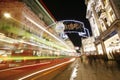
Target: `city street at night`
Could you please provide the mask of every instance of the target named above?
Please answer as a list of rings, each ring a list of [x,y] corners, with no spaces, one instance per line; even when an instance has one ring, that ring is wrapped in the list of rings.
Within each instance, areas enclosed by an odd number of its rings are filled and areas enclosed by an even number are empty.
[[[120,80],[120,22],[120,0],[74,0],[76,1],[68,0],[70,1],[64,0],[0,0],[0,80]]]

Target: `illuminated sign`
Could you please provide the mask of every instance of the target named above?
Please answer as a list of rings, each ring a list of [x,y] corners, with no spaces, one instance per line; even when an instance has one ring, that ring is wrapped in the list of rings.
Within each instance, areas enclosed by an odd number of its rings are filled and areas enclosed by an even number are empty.
[[[69,34],[75,33],[73,34],[78,34],[79,36],[86,37],[91,36],[89,34],[89,30],[86,28],[85,28],[83,23],[79,21],[73,20],[63,20],[64,28],[64,33],[68,34],[71,33]]]
[[[71,21],[66,21],[62,23],[65,25],[65,30],[81,30],[83,28],[83,24],[81,23],[79,23]]]

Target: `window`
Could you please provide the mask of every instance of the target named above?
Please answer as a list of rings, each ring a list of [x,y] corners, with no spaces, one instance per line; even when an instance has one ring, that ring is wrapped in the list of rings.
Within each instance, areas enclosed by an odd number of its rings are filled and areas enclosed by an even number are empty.
[[[25,50],[18,49],[14,51],[16,52],[14,53],[21,53]]]
[[[113,11],[112,10],[109,12],[111,16],[113,15]]]
[[[93,22],[95,25],[95,21],[93,17]]]
[[[116,18],[114,12],[113,13],[112,8],[109,12],[109,13],[111,17],[111,21],[113,22]]]

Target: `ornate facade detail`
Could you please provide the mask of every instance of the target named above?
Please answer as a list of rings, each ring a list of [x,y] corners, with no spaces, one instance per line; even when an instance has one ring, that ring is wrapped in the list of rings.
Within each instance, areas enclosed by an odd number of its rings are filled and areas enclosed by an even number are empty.
[[[109,43],[112,42],[113,38],[118,40],[119,39],[120,41],[120,32],[119,34],[120,30],[119,32],[120,24],[119,26],[120,22],[120,19],[118,15],[120,15],[119,11],[120,11],[118,8],[120,7],[120,5],[118,5],[118,1],[120,0],[93,0],[95,1],[91,0],[86,0],[87,10],[86,18],[88,18],[89,22],[90,22],[93,34],[94,39],[95,39],[94,43],[95,43],[97,49],[96,49],[98,54],[107,54],[108,56],[109,57],[110,57],[109,52],[112,50],[109,48],[112,48],[108,45],[112,45]],[[117,49],[118,48],[114,49],[117,50]],[[114,47],[116,47],[115,45]]]

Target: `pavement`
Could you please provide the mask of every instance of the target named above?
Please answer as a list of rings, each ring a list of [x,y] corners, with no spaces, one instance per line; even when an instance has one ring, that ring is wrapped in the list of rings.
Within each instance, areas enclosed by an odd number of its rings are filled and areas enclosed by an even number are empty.
[[[82,60],[79,58],[78,61],[78,66],[77,77],[73,79],[76,80],[120,80],[120,68],[116,62],[115,61],[111,61],[105,62],[102,60],[94,60],[91,62],[89,62],[89,59],[85,58]]]

